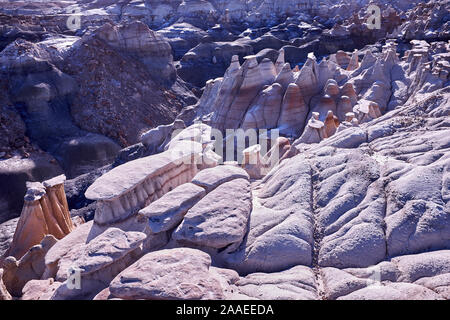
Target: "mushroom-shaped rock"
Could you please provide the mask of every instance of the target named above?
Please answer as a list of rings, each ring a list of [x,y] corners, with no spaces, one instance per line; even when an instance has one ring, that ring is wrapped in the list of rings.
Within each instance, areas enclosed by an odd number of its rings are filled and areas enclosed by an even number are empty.
[[[358,119],[359,123],[363,123],[371,121],[381,116],[381,113],[378,104],[372,101],[366,100],[360,100],[358,104],[354,107],[354,112],[355,110],[358,115]]]
[[[36,182],[27,184],[28,189],[24,199],[25,200],[21,215],[19,219],[10,248],[5,253],[3,257],[12,256],[19,260],[31,247],[39,244],[46,235],[50,234],[60,239],[70,233],[74,228],[70,215],[64,188],[65,175],[62,175],[46,181],[42,183]]]
[[[180,138],[176,144],[171,142],[169,149],[162,153],[128,162],[113,169],[96,180],[88,189],[85,194],[88,199],[96,200],[95,223],[99,225],[105,225],[126,220],[150,203],[177,186],[190,181],[197,172],[197,163],[201,162],[203,147],[199,142],[184,139]]]
[[[351,112],[349,112],[345,114],[345,121],[348,122],[352,122],[352,121],[355,117],[355,113]]]
[[[304,102],[300,89],[297,84],[291,83],[287,88],[286,92],[284,96],[281,108],[281,112],[280,116],[278,120],[278,128],[282,134],[290,136],[298,136],[299,133],[302,132],[305,126],[307,117],[309,110],[308,106]]]

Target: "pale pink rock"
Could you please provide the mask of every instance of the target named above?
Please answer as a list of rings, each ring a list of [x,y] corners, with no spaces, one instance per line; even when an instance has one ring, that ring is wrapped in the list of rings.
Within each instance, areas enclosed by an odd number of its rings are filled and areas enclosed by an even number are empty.
[[[339,125],[339,121],[336,116],[335,117],[333,113],[330,109],[328,112],[324,122],[325,129],[327,137],[330,137],[335,134],[336,131]]]
[[[251,106],[247,112],[242,124],[242,128],[245,130],[251,128],[272,128],[276,127],[280,112],[280,108],[283,96],[283,90],[281,84],[275,83],[260,93],[254,105]]]
[[[413,284],[405,283],[392,283],[382,286],[372,286],[364,288],[342,297],[338,298],[338,300],[443,300],[442,297],[433,291],[424,287]]]
[[[304,266],[296,266],[285,271],[270,273],[253,273],[241,278],[235,285],[240,294],[252,298],[263,300],[314,300],[318,299],[315,278],[311,268]]]
[[[337,116],[340,121],[349,121],[347,120],[346,119],[346,114],[352,112],[353,110],[353,108],[351,100],[349,97],[344,95],[339,98],[337,105]]]
[[[16,297],[20,297],[22,294],[22,290],[25,284],[31,280],[35,279],[39,279],[43,276],[45,269],[45,257],[47,253],[58,241],[53,235],[47,235],[42,239],[41,243],[30,248],[29,251],[18,260],[11,256],[5,259],[2,264],[4,269],[3,276],[3,281],[6,287],[11,294]]]
[[[219,249],[227,248],[227,250],[231,250],[240,244],[246,233],[247,222],[250,214],[251,204],[250,181],[240,178],[232,180],[221,185],[201,199],[197,204],[188,211],[182,222],[172,234],[172,239],[185,246],[192,246]]]
[[[248,58],[242,67],[243,71],[243,79],[242,84],[239,89],[239,91],[231,105],[225,119],[223,128],[232,129],[237,128],[242,120],[247,109],[253,100],[259,93],[262,87],[267,83],[267,79],[261,78],[261,69],[257,62],[256,58],[252,56]]]
[[[60,282],[55,282],[53,278],[45,280],[31,280],[24,286],[23,290],[23,294],[20,300],[50,300],[57,289],[63,284]]]
[[[182,220],[187,211],[195,205],[200,199],[206,195],[205,189],[192,183],[187,183],[181,185],[170,191],[163,196],[146,207],[140,210],[138,213],[147,217],[151,233],[158,233],[167,231],[176,227]]]
[[[284,92],[290,84],[294,82],[294,75],[292,71],[289,63],[285,63],[283,67],[275,79],[274,82],[278,83],[282,86],[284,94]]]
[[[356,50],[353,52],[347,67],[346,70],[349,71],[353,71],[359,68],[359,62],[358,51]]]
[[[221,282],[223,283],[217,273],[211,267],[211,259],[209,255],[198,250],[186,248],[177,248],[148,253],[135,263],[120,273],[111,283],[109,287],[110,292],[116,297],[124,299],[147,299],[151,300],[160,299],[178,300],[181,299],[191,300],[224,299],[225,295]]]
[[[281,111],[277,126],[279,127],[280,133],[292,136],[297,136],[301,132],[302,132],[305,126],[306,120],[309,110],[308,106],[304,102],[302,94],[299,87],[295,83],[291,83],[287,88],[281,107]]]

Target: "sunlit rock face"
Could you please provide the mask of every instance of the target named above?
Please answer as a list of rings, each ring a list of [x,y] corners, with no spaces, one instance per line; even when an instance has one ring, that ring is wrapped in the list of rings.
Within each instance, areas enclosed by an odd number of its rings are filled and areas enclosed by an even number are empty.
[[[127,54],[134,56],[147,66],[150,71],[158,74],[158,81],[173,83],[176,79],[176,73],[173,64],[171,48],[168,42],[162,37],[148,28],[144,23],[134,22],[117,28],[111,25],[106,25],[99,29],[96,36],[112,47],[121,51],[126,51]]]
[[[46,235],[52,235],[59,240],[70,233],[74,228],[70,215],[64,189],[65,176],[58,176],[58,177],[39,183],[30,183],[25,198],[25,203],[14,234],[13,240],[8,249],[4,254],[3,257],[13,256],[14,258],[19,259],[33,246],[39,244]]]
[[[450,285],[450,140],[449,37],[448,4],[443,1],[409,1],[215,0],[59,1],[31,2],[0,0],[0,249],[0,300],[123,299],[272,299],[323,300],[388,299],[449,300]],[[370,3],[380,7],[380,28],[371,23]],[[78,276],[82,286],[75,291],[72,286]],[[241,142],[235,132],[248,133]]]

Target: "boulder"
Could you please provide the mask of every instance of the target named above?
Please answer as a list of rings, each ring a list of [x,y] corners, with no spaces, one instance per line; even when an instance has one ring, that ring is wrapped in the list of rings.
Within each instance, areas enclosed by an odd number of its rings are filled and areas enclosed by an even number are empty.
[[[25,197],[25,204],[18,222],[11,245],[4,254],[4,257],[12,256],[19,260],[32,246],[39,244],[46,235],[52,235],[58,239],[62,238],[71,232],[74,228],[70,215],[64,189],[65,176],[64,175],[45,181],[42,183],[32,183],[28,184],[29,188]]]
[[[172,238],[179,243],[188,246],[192,245],[199,247],[213,248],[217,250],[224,249],[230,250],[239,245],[244,237],[247,230],[247,222],[249,218],[251,209],[251,195],[249,182],[245,179],[239,178],[222,184],[209,193],[187,212],[183,221],[172,234]]]
[[[238,167],[230,165],[223,165],[208,169],[206,169],[201,171],[192,179],[192,183],[197,185],[205,189],[208,193],[212,191],[220,185],[235,179],[249,179],[248,174],[242,169]]]
[[[257,272],[278,272],[297,265],[310,265],[312,261],[313,243],[313,222],[311,186],[311,169],[309,164],[299,156],[286,160],[262,179],[262,185],[253,197],[253,203],[251,217],[248,225],[249,230],[244,240],[235,251],[223,255],[224,264],[229,268],[235,269],[241,274],[245,274]]]
[[[204,189],[192,183],[185,183],[170,191],[157,200],[152,203],[148,206],[139,211],[139,214],[146,216],[148,218],[150,230],[153,233],[158,233],[168,231],[178,226],[188,211],[207,194]]]
[[[252,298],[263,300],[315,300],[318,298],[317,293],[317,287],[314,274],[310,268],[305,266],[296,266],[285,271],[270,273],[253,273],[239,279],[235,284],[240,294]]]

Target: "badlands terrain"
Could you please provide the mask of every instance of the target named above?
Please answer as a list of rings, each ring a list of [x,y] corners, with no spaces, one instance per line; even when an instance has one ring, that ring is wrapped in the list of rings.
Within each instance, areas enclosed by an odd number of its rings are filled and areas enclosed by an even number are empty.
[[[355,300],[389,299],[450,300],[450,4],[448,0],[415,1],[411,0],[126,0],[32,1],[0,0],[0,300],[232,299]]]

